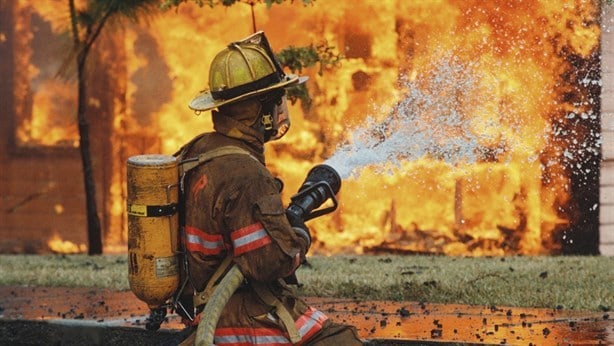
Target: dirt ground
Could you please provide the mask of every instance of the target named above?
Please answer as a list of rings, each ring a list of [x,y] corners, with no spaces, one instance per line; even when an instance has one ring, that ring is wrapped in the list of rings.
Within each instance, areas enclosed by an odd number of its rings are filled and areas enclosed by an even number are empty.
[[[518,308],[431,304],[416,302],[386,302],[378,301],[364,302],[336,299],[306,298],[309,303],[327,314],[332,320],[356,326],[362,338],[371,340],[380,345],[500,344],[513,345],[614,345],[614,320],[609,311],[593,312],[558,309],[526,309]],[[150,315],[148,308],[129,291],[116,291],[82,288],[61,288],[0,286],[0,345],[164,345],[178,338],[183,326],[176,315],[170,312],[160,330],[154,332],[145,329],[146,318]]]

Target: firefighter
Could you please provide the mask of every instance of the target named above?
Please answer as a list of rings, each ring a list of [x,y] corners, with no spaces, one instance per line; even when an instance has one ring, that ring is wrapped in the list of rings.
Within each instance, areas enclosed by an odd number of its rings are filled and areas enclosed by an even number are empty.
[[[229,265],[237,265],[246,280],[231,297],[224,307],[216,328],[214,341],[216,345],[255,344],[362,345],[354,327],[334,323],[326,315],[299,299],[286,282],[304,260],[311,243],[309,230],[303,220],[289,219],[283,206],[280,194],[283,184],[265,168],[264,143],[283,137],[290,125],[285,88],[305,82],[307,78],[284,73],[272,52],[263,32],[259,32],[243,40],[231,43],[215,57],[210,66],[209,90],[202,92],[190,102],[190,108],[196,111],[212,111],[214,132],[201,134],[183,147],[178,155],[180,160],[187,160],[220,148],[240,148],[214,158],[189,171],[184,178],[183,189],[185,198],[184,233],[183,238],[186,254],[187,282],[181,301],[186,313],[179,312],[194,331],[182,344],[194,344],[196,331],[206,294],[200,294],[210,289]],[[196,316],[190,316],[189,311],[194,311]]]

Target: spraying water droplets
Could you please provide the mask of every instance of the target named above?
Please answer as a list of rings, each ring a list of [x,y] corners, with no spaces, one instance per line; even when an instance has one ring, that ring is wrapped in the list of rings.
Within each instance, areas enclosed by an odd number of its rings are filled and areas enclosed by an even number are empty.
[[[488,153],[497,157],[502,148],[486,148],[481,144],[490,137],[484,134],[476,134],[475,126],[466,114],[467,100],[474,98],[478,80],[470,63],[460,61],[453,57],[444,59],[429,72],[414,80],[402,77],[401,84],[405,92],[404,97],[380,120],[373,116],[367,117],[361,125],[355,129],[347,142],[339,146],[334,154],[325,163],[335,168],[343,179],[358,175],[361,169],[368,166],[374,167],[384,172],[392,167],[398,167],[401,162],[415,160],[425,157],[437,159],[453,165],[463,162],[474,162]],[[483,128],[490,128],[497,125],[486,121],[479,125]]]

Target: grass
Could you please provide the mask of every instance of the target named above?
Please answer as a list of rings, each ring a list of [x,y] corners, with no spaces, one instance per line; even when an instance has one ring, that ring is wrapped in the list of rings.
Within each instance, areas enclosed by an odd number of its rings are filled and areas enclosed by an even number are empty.
[[[368,299],[404,300],[437,303],[456,303],[476,305],[486,305],[594,310],[608,310],[614,305],[614,257],[525,257],[469,258],[437,256],[339,256],[334,258],[316,257],[310,259],[311,267],[306,266],[299,271],[299,279],[304,285],[301,289],[302,295],[335,296]]]
[[[435,303],[450,303],[520,307],[561,308],[597,311],[610,310],[614,305],[614,257],[592,256],[471,258],[439,256],[348,256],[311,256],[306,264],[298,270],[297,275],[302,285],[298,290],[299,295],[308,296],[351,298],[361,300],[402,300]],[[129,290],[126,255],[85,256],[87,255],[0,255],[0,285],[56,286],[69,287],[94,287],[118,290]]]

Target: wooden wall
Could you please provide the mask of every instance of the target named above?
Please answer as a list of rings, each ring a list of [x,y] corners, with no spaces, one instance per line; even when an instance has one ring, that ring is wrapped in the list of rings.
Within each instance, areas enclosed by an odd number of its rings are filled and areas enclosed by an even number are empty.
[[[602,156],[600,188],[600,253],[604,255],[614,256],[614,5],[604,5],[602,21],[602,75],[601,120],[603,145],[602,146]]]
[[[47,242],[55,235],[77,244],[87,244],[83,187],[79,155],[74,149],[64,154],[50,153],[28,153],[14,154],[3,149],[11,147],[2,144],[2,174],[0,178],[0,210],[2,217],[0,224],[0,253],[38,253],[47,251]],[[3,134],[11,130],[6,128],[5,121],[0,126]]]
[[[38,253],[48,251],[47,242],[55,236],[78,245],[87,243],[85,199],[81,160],[78,148],[72,147],[23,146],[17,145],[15,138],[16,113],[24,102],[14,96],[18,77],[16,61],[21,53],[14,37],[16,9],[16,1],[0,0],[0,30],[4,38],[0,42],[0,116],[0,253]],[[105,210],[107,205],[110,167],[104,163],[112,162],[112,147],[111,138],[113,114],[117,104],[117,92],[113,88],[121,74],[121,59],[114,59],[121,46],[112,48],[113,38],[101,36],[90,56],[88,80],[90,87],[90,99],[98,102],[91,102],[88,112],[91,129],[91,140],[98,206],[103,230],[108,222],[108,214]]]

